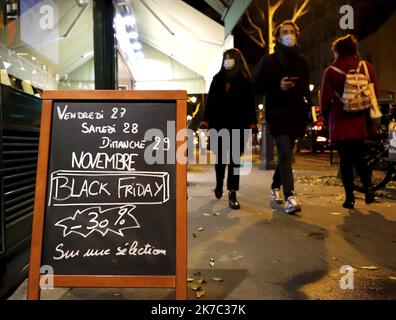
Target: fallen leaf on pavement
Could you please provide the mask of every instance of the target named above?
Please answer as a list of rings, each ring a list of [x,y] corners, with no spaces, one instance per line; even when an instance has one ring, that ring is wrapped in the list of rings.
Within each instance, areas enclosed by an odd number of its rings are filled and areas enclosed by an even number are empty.
[[[197,280],[196,281],[201,284],[206,282],[205,278],[203,277],[199,277],[195,279]]]
[[[360,266],[361,269],[370,270],[379,270],[379,268],[375,266]]]
[[[218,282],[223,282],[223,279],[218,277],[212,277],[211,280]]]
[[[187,282],[191,282],[194,281],[194,278],[187,278]]]
[[[197,230],[199,231],[203,231],[204,229],[204,227],[201,227]]]
[[[232,258],[234,260],[238,260],[244,257],[241,255],[239,255]]]
[[[325,238],[325,234],[321,233],[314,232],[306,234],[307,237],[311,237],[319,240],[323,240]]]
[[[394,280],[396,281],[396,276],[390,276],[389,279]]]
[[[210,216],[210,214],[208,213],[203,213],[204,216]]]
[[[213,267],[214,265],[214,260],[212,257],[209,262],[210,266]]]
[[[198,236],[194,233],[192,233],[192,237],[195,238]]]
[[[218,212],[213,214],[215,216],[220,216],[220,213]]]
[[[196,284],[191,284],[190,287],[193,291],[196,291],[200,289],[202,287],[200,285]]]
[[[202,290],[203,291],[196,291],[196,297],[199,298],[205,295],[206,293],[206,292]]]
[[[330,213],[333,215],[341,215],[341,213],[335,212]]]

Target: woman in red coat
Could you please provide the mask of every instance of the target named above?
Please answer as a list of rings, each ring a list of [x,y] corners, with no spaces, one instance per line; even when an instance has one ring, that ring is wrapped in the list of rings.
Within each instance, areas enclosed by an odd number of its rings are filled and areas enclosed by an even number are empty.
[[[365,190],[365,200],[367,204],[374,202],[375,198],[372,188],[371,176],[368,167],[364,160],[364,140],[368,139],[371,131],[369,111],[353,112],[344,111],[343,104],[338,97],[342,97],[346,78],[345,74],[352,70],[356,70],[360,62],[357,42],[353,36],[347,34],[347,36],[339,38],[333,43],[333,48],[335,59],[329,68],[327,68],[323,76],[321,98],[321,106],[322,112],[329,126],[330,136],[331,142],[335,145],[339,152],[340,156],[340,168],[342,180],[344,186],[346,197],[343,207],[353,209],[355,202],[353,191],[353,168],[355,168],[361,180]],[[377,95],[378,93],[378,85],[375,73],[371,64],[366,62],[371,80],[374,84]],[[365,73],[362,67],[361,73]]]

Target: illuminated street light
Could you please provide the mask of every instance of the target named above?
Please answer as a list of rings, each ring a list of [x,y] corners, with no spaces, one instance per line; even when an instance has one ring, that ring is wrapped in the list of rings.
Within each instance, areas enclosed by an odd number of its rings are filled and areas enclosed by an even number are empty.
[[[143,52],[141,51],[137,51],[135,54],[136,59],[143,59],[145,57]]]
[[[140,36],[139,35],[137,32],[133,31],[129,33],[130,38],[132,39],[136,39]]]
[[[4,66],[6,69],[7,70],[12,64],[8,62],[4,61],[3,62]]]
[[[136,41],[131,41],[132,47],[133,49],[137,51],[142,49],[142,46],[140,42]]]
[[[194,104],[197,102],[197,98],[194,96],[193,96],[189,98],[189,101]]]

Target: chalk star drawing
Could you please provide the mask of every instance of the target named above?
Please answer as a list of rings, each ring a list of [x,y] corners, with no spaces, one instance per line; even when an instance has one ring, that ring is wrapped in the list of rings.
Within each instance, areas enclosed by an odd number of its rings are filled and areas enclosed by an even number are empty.
[[[66,237],[73,233],[86,238],[96,231],[104,237],[110,232],[118,235],[124,237],[123,231],[128,229],[139,228],[141,227],[136,218],[130,213],[137,207],[134,205],[125,205],[120,207],[116,207],[104,210],[99,206],[88,208],[81,211],[77,210],[73,216],[61,220],[55,223],[55,226],[63,228],[63,236]]]

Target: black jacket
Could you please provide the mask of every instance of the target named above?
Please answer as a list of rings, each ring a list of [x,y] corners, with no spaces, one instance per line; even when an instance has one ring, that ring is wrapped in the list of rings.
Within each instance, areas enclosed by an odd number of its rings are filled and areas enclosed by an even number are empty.
[[[311,99],[309,87],[309,73],[307,61],[303,56],[299,54],[297,48],[289,48],[278,43],[275,48],[275,53],[263,57],[257,66],[253,69],[253,82],[257,93],[266,96],[265,107],[265,116],[269,126],[272,136],[286,135],[298,137],[303,135],[308,121],[308,115],[311,105]],[[281,79],[286,76],[291,77],[298,77],[295,87],[287,92],[282,91],[280,87]]]
[[[248,129],[251,124],[256,124],[255,95],[253,86],[249,79],[246,78],[241,75],[232,77],[226,77],[226,73],[224,71],[220,71],[217,75],[215,75],[211,84],[206,102],[203,120],[207,121],[209,124],[209,128],[213,128],[217,130],[224,129]],[[230,82],[229,93],[226,92],[226,82]]]

